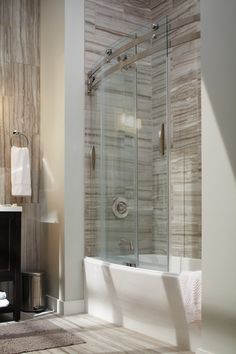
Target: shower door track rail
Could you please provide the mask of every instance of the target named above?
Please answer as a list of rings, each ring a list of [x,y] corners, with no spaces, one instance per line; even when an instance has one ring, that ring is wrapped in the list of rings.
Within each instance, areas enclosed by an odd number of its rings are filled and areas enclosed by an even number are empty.
[[[110,68],[105,71],[102,75],[95,78],[91,84],[90,88],[87,92],[91,92],[92,89],[96,89],[97,85],[101,82],[101,80],[112,74],[112,73],[127,67],[132,64],[141,59],[143,59],[157,52],[158,51],[165,50],[167,46],[168,48],[172,48],[177,46],[200,38],[200,31],[192,33],[185,35],[184,35],[178,38],[170,40],[166,43],[164,43],[159,46],[154,47],[146,50],[136,55],[134,55],[123,62],[121,63],[116,64]]]
[[[113,52],[108,56],[101,61],[92,71],[89,71],[87,85],[88,83],[88,93],[91,93],[92,89],[96,89],[96,87],[101,80],[112,73],[118,70],[126,67],[134,63],[139,60],[149,56],[160,50],[163,50],[167,48],[172,48],[190,41],[200,38],[200,31],[195,32],[184,35],[177,38],[171,39],[164,43],[159,46],[154,47],[143,51],[127,59],[116,64],[110,68],[106,70],[103,74],[98,77],[94,76],[101,68],[104,65],[125,51],[146,41],[146,40],[151,39],[153,35],[157,30],[153,30],[144,35],[137,38],[123,46],[122,46]],[[168,23],[168,32],[172,32],[177,29],[189,24],[191,24],[200,20],[200,14],[196,15],[190,16],[180,20],[176,20],[172,23]]]

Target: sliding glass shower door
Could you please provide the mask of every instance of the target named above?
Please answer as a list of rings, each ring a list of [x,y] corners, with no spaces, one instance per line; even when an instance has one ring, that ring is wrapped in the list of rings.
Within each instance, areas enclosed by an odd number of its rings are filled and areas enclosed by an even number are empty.
[[[100,225],[97,249],[99,258],[116,263],[153,269],[168,270],[168,184],[167,113],[167,52],[166,19],[158,23],[156,28],[148,26],[118,42],[111,49],[100,70],[99,82],[96,93],[97,97],[97,110],[100,116],[100,172],[99,180],[100,188],[99,192],[100,204],[99,219]],[[109,61],[109,54],[116,53]]]
[[[137,158],[136,108],[136,69],[134,65],[127,70],[120,70],[101,80],[101,95],[101,173],[100,177],[101,185],[101,230],[103,258],[118,263],[137,263]],[[106,67],[111,65],[104,67],[104,72],[109,68]]]

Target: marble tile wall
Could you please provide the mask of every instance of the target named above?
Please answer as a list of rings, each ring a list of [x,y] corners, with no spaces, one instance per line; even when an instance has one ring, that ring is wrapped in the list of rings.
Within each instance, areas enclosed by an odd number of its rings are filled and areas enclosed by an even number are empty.
[[[39,79],[40,66],[39,57],[39,0],[0,0],[0,203],[16,203],[23,205],[22,226],[22,270],[31,270],[40,268],[39,250],[40,238],[38,215],[39,205],[39,174],[40,156],[39,121],[40,117],[39,106],[39,90],[40,86]],[[15,129],[26,134],[29,140],[29,148],[31,161],[32,197],[18,197],[11,196],[10,174],[10,140],[12,133]],[[15,144],[21,144],[25,141],[14,138]]]

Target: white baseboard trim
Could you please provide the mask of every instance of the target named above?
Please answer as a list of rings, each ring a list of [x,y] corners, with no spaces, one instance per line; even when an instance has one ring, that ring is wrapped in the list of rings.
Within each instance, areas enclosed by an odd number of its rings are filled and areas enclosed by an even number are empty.
[[[63,315],[69,315],[83,313],[85,312],[85,302],[84,300],[64,301],[56,298],[49,295],[46,295],[47,301],[47,305],[48,309],[52,310]]]
[[[63,315],[69,315],[83,313],[85,312],[85,304],[84,300],[65,301],[59,300],[59,313]]]
[[[214,353],[204,350],[200,348],[198,350],[197,348],[196,354],[214,354]]]
[[[48,309],[58,313],[59,311],[59,299],[56,298],[49,295],[46,295],[46,301],[47,307]]]

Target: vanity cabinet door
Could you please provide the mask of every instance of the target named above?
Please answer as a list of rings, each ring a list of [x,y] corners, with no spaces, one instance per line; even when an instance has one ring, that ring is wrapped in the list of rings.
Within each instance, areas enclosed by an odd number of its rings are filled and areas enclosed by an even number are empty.
[[[0,215],[0,271],[10,271],[10,263],[11,265],[10,259],[10,255],[11,239],[10,234],[11,236],[11,218],[4,215]]]
[[[7,274],[8,272],[12,274],[18,269],[20,272],[20,252],[21,254],[20,245],[20,240],[21,218],[21,214],[16,212],[0,212],[0,278],[2,273]]]
[[[13,303],[5,307],[0,308],[0,313],[7,312],[13,312],[13,318],[16,322],[20,320],[20,285],[21,263],[21,212],[9,212],[5,211],[0,213],[0,283],[9,281],[13,282]]]

